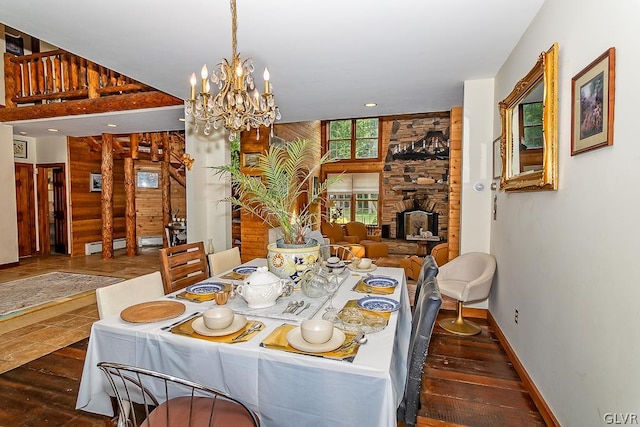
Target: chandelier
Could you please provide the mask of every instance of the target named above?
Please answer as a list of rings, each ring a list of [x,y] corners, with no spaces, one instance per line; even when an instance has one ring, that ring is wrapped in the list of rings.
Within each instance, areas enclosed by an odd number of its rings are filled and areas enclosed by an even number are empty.
[[[218,129],[221,125],[229,130],[229,140],[233,141],[236,137],[236,133],[246,129],[255,128],[262,126],[270,127],[281,116],[270,88],[269,73],[266,67],[263,75],[264,79],[264,93],[261,94],[255,86],[253,76],[254,66],[252,60],[248,58],[243,60],[237,52],[237,42],[236,37],[237,27],[236,0],[231,0],[232,30],[232,58],[231,62],[225,58],[215,66],[211,74],[210,79],[219,90],[215,95],[211,93],[208,70],[206,65],[202,66],[201,75],[202,81],[201,92],[196,95],[196,77],[194,72],[190,80],[191,87],[190,98],[186,102],[185,110],[186,116],[193,116],[195,124],[195,131],[198,132],[199,123],[204,123],[203,134],[209,135],[212,129]]]

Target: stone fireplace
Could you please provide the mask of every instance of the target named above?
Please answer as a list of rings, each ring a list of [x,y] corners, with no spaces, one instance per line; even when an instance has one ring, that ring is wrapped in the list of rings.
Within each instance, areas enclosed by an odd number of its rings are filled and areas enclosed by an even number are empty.
[[[382,215],[383,233],[386,229],[389,238],[405,239],[407,228],[404,213],[415,211],[425,212],[427,217],[423,217],[413,222],[416,224],[421,221],[425,223],[422,227],[443,239],[447,240],[449,204],[448,196],[449,192],[449,158],[441,156],[435,158],[413,159],[394,158],[393,154],[398,152],[398,147],[422,139],[429,131],[440,130],[448,137],[450,121],[449,113],[434,113],[427,117],[395,120],[393,126],[383,172],[382,186],[383,198]]]

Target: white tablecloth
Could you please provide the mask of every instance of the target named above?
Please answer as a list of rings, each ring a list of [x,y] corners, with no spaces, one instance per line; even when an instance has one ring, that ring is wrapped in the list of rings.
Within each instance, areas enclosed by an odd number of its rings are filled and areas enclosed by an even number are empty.
[[[93,324],[78,395],[76,408],[104,415],[113,415],[109,395],[110,387],[104,375],[96,366],[99,361],[117,362],[155,370],[202,383],[227,392],[247,403],[250,408],[259,414],[262,427],[311,426],[396,426],[396,409],[402,398],[405,381],[411,317],[405,277],[403,269],[380,267],[374,273],[395,277],[401,284],[390,297],[400,301],[402,308],[392,314],[388,325],[383,331],[369,335],[368,343],[361,346],[353,362],[339,361],[263,348],[258,344],[283,322],[279,319],[259,318],[267,327],[247,342],[232,344],[217,343],[162,331],[161,327],[173,323],[177,319],[145,324],[128,323],[115,316],[101,320]],[[365,295],[351,290],[360,277],[354,274],[343,283],[334,298],[334,306],[340,308],[347,300],[360,298]],[[187,306],[184,316],[205,310],[216,303],[208,302],[199,304],[180,300]],[[264,260],[254,260],[251,264],[264,264]],[[320,317],[325,310],[321,308],[315,317]]]

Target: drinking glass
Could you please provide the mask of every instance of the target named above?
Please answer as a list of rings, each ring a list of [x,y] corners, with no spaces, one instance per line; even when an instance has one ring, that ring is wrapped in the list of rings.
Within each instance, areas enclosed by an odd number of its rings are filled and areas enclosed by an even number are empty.
[[[328,279],[324,284],[324,288],[329,294],[329,303],[325,310],[327,312],[321,317],[326,320],[332,321],[336,320],[337,316],[337,311],[334,307],[332,302],[334,294],[337,290],[339,286],[338,275],[334,274],[329,274],[327,278]]]

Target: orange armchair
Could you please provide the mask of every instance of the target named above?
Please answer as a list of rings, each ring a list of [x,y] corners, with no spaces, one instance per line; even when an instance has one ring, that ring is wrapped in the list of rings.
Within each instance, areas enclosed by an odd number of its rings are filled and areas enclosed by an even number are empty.
[[[351,243],[358,243],[358,238],[354,236],[346,236],[343,228],[340,224],[323,222],[321,224],[321,231],[322,235],[329,239],[331,245],[332,244],[344,245],[346,246]]]
[[[367,232],[367,228],[365,224],[361,222],[354,221],[348,222],[345,226],[347,236],[355,236],[358,238],[358,242],[364,240],[374,241],[377,242],[381,242],[381,237],[377,235],[369,235]]]
[[[388,245],[381,241],[381,237],[377,235],[371,235],[367,234],[367,227],[362,222],[352,221],[345,224],[346,236],[344,237],[356,237],[359,244],[364,246],[366,257],[373,258],[386,257],[388,254]]]

